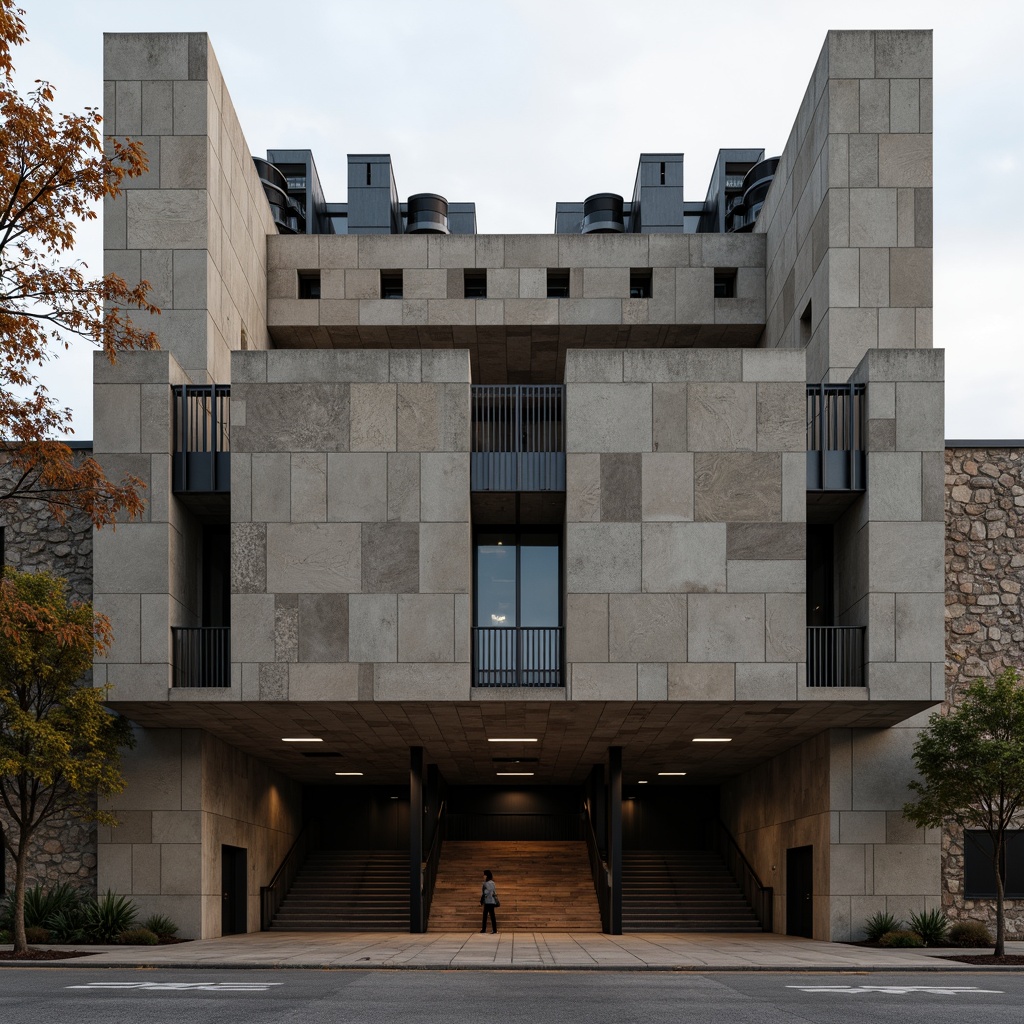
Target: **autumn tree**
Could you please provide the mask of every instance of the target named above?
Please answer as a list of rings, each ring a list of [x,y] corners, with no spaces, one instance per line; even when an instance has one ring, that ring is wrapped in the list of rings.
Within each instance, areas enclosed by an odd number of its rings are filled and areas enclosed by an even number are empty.
[[[52,819],[70,814],[116,825],[112,814],[94,808],[94,797],[116,794],[124,789],[119,751],[133,742],[129,723],[103,706],[107,688],[79,685],[83,674],[91,668],[94,656],[104,653],[110,644],[110,625],[103,615],[94,615],[91,604],[67,602],[65,580],[47,573],[22,573],[7,566],[0,581],[0,796],[8,821],[2,839],[15,864],[14,911],[14,952],[26,952],[24,901],[29,848],[40,828]]]
[[[1005,953],[1005,923],[1004,904],[1007,831],[1022,828],[1024,816],[1024,688],[1015,669],[1008,668],[990,684],[981,679],[971,685],[958,704],[946,714],[934,713],[915,744],[913,758],[921,779],[909,785],[918,798],[904,807],[904,815],[918,827],[957,826],[963,830],[965,844],[971,831],[985,832],[990,839],[996,886],[996,957]]]
[[[73,511],[85,514],[98,526],[138,515],[143,507],[139,479],[111,481],[93,458],[77,458],[60,438],[72,433],[70,409],[62,408],[39,380],[42,366],[76,336],[100,347],[112,362],[124,350],[157,348],[156,335],[133,324],[127,311],[160,312],[148,299],[149,284],[144,281],[132,286],[116,275],[90,277],[86,266],[71,256],[78,226],[97,217],[97,206],[104,198],[120,195],[125,180],[145,173],[148,161],[138,140],[110,140],[106,152],[100,131],[101,113],[90,107],[80,113],[58,114],[53,111],[54,88],[44,80],[24,95],[15,87],[13,49],[28,41],[21,11],[9,0],[0,0],[0,464],[0,511],[10,511],[20,499],[43,499],[58,522]]]

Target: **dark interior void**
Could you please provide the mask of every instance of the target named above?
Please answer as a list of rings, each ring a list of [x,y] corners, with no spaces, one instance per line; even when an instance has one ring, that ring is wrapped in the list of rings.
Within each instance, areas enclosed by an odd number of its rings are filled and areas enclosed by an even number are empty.
[[[835,625],[834,616],[834,533],[832,524],[807,524],[807,597],[806,619],[808,627],[823,627]]]
[[[225,524],[203,524],[202,529],[201,582],[202,590],[202,625],[208,627],[230,626],[230,551],[230,527]]]
[[[967,831],[964,839],[965,869],[964,895],[968,898],[995,898],[997,891],[995,867],[993,855],[994,845],[990,834],[982,831]],[[1003,856],[1004,897],[1012,899],[1024,899],[1024,830],[1011,830],[1006,833]]]
[[[589,786],[448,786],[444,797],[447,807],[446,839],[456,841],[535,841],[584,840],[584,806]],[[409,802],[407,790],[401,787],[347,786],[309,786],[304,795],[305,820],[317,833],[316,845],[323,849],[407,849],[409,840]],[[719,816],[719,791],[717,786],[628,786],[624,792],[622,822],[624,849],[701,849],[708,846],[711,825]],[[599,845],[604,847],[607,817],[602,786],[590,801]],[[428,785],[424,837],[428,843],[439,806]]]

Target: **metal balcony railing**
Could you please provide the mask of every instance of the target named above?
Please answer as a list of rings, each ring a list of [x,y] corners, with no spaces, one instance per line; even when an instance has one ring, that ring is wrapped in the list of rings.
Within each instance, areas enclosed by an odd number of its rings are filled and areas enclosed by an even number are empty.
[[[471,488],[478,491],[565,491],[564,387],[560,385],[496,385],[472,387],[472,425]]]
[[[230,627],[172,627],[173,686],[178,688],[229,687],[231,670],[230,647]]]
[[[482,687],[558,687],[563,685],[562,665],[563,631],[562,627],[474,627],[473,632],[473,686]]]
[[[228,493],[230,489],[230,385],[180,385],[172,387],[174,415],[173,491],[177,493]]]
[[[865,384],[820,384],[807,386],[807,491],[863,491],[866,485],[863,418],[865,399]]]
[[[807,687],[864,687],[864,648],[865,626],[830,626],[826,627],[807,627]]]

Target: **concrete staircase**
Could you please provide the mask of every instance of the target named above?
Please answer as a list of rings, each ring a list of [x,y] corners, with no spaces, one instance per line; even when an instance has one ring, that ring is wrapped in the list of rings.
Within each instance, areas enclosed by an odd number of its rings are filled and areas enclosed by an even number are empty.
[[[271,924],[272,930],[307,931],[409,931],[409,860],[406,851],[320,851],[309,855]]]
[[[714,852],[693,850],[626,850],[623,856],[623,932],[761,932],[761,927],[735,879],[720,856]]]
[[[590,872],[586,843],[581,841],[493,842],[446,841],[443,845],[428,926],[430,932],[454,932],[479,931],[482,915],[479,900],[484,868],[492,870],[501,906],[496,912],[499,931],[601,932],[600,912]]]

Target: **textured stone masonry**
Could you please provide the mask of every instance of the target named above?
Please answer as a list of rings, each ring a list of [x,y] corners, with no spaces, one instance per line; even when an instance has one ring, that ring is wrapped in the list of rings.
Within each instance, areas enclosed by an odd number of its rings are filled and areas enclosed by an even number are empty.
[[[1024,576],[1024,448],[989,448],[947,448],[945,455],[946,510],[946,669],[947,701],[955,704],[967,686],[976,679],[992,679],[1009,666],[1024,670],[1024,625],[1022,595]],[[953,919],[995,921],[995,900],[973,900],[964,898],[964,839],[960,829],[944,830],[942,841],[943,910]],[[1008,935],[1024,936],[1024,899],[1006,902]]]

